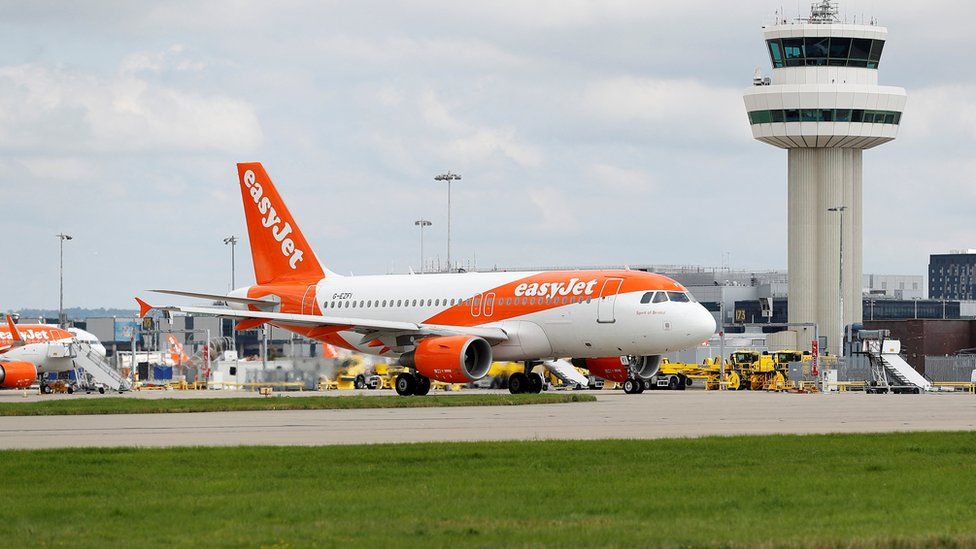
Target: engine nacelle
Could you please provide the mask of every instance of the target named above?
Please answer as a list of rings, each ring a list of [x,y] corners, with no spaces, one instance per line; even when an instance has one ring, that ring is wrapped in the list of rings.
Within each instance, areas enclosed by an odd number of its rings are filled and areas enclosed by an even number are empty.
[[[466,383],[477,380],[487,375],[492,363],[492,353],[490,344],[483,338],[471,336],[460,335],[456,336],[435,336],[422,339],[417,343],[415,350],[401,355],[398,361],[400,365],[414,368],[421,374],[433,380],[450,383]]]
[[[631,373],[643,379],[649,379],[657,373],[660,367],[661,361],[661,355],[649,355],[651,356],[630,357],[626,356],[577,359],[572,361],[575,366],[587,369],[590,373],[606,380],[622,383],[630,377]]]
[[[660,368],[662,357],[659,355],[648,355],[650,356],[629,357],[629,365],[638,377],[647,380],[657,374]]]
[[[20,389],[28,387],[33,384],[37,377],[37,368],[33,363],[22,361],[9,361],[7,362],[0,362],[0,387],[10,389]]]

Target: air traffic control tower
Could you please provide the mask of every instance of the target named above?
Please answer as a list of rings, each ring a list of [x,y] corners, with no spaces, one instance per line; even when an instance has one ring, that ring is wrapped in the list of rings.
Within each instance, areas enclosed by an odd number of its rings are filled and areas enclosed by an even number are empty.
[[[813,3],[810,17],[789,21],[779,17],[774,24],[762,27],[773,70],[771,78],[756,72],[754,86],[743,94],[754,139],[788,151],[788,219],[789,323],[818,323],[820,333],[832,355],[840,350],[842,326],[862,321],[862,152],[895,139],[906,101],[905,89],[878,85],[878,71],[888,30],[874,24],[850,24],[839,21],[837,4],[825,0]],[[808,350],[814,337],[813,328],[798,328],[798,345]]]

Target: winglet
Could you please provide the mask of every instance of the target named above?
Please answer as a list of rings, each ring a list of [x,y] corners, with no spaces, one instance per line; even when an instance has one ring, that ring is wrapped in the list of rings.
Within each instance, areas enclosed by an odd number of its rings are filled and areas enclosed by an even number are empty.
[[[154,308],[146,302],[141,299],[137,297],[135,299],[138,304],[140,308],[140,312],[139,314],[140,318],[143,318]]]
[[[7,322],[12,338],[13,342],[13,346],[20,346],[24,345],[24,341],[19,331],[14,323],[10,314],[7,314],[6,317]]]

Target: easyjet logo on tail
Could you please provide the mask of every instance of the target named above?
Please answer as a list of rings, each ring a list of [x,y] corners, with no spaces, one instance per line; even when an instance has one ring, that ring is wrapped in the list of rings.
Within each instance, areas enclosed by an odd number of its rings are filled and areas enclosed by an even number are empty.
[[[288,236],[294,231],[291,225],[287,220],[283,223],[271,201],[265,194],[261,183],[257,182],[255,173],[249,169],[243,175],[242,180],[244,185],[248,189],[253,202],[261,216],[260,220],[263,227],[271,232],[272,237],[280,244],[280,252],[286,258],[291,269],[297,269],[298,263],[302,262],[304,257],[304,251],[296,246],[294,240]]]

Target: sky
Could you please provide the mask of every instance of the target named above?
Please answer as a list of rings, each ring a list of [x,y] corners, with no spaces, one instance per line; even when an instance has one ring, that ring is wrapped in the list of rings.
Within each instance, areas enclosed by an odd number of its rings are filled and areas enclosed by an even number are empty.
[[[58,238],[61,230],[75,237],[64,248],[65,306],[126,307],[147,287],[226,292],[230,285],[230,252],[222,238],[245,233],[235,162],[262,161],[323,264],[338,273],[373,274],[420,269],[418,218],[433,221],[424,238],[427,259],[445,261],[447,189],[432,176],[450,169],[464,178],[452,186],[452,256],[478,268],[622,264],[725,265],[747,269],[786,268],[786,152],[752,140],[741,97],[757,67],[770,71],[760,29],[784,3],[754,0],[710,2],[623,0],[344,2],[37,2],[0,2],[0,233],[5,244],[0,266],[0,309],[58,306]],[[898,140],[864,153],[864,271],[881,274],[926,274],[928,254],[976,246],[976,74],[971,57],[976,4],[962,1],[857,0],[841,3],[842,15],[873,16],[889,29],[879,83],[906,87],[909,97]],[[253,280],[249,251],[243,237],[236,262],[238,286]],[[785,3],[785,15],[807,14],[809,3]]]

